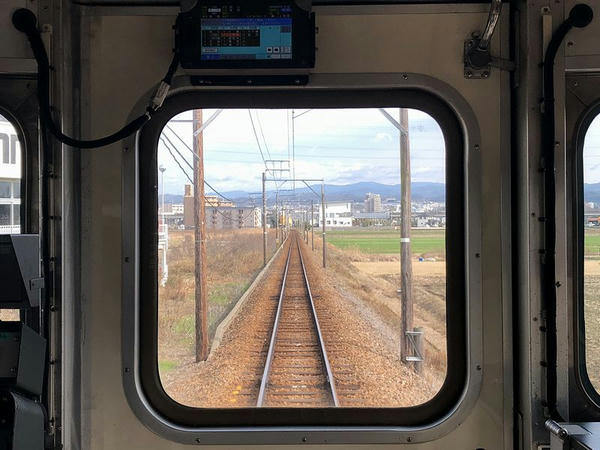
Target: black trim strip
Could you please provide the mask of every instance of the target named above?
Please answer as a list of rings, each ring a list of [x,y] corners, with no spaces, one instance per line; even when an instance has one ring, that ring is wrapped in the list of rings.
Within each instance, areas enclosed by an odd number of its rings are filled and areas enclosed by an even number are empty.
[[[139,371],[142,388],[152,407],[170,421],[181,426],[198,427],[253,426],[416,426],[428,424],[440,419],[456,406],[465,388],[467,379],[467,331],[465,247],[465,168],[464,139],[461,125],[455,114],[444,101],[429,93],[414,89],[309,90],[239,90],[196,92],[177,95],[169,98],[161,109],[143,129],[140,136],[138,154],[140,218],[140,318],[140,352]],[[447,263],[446,288],[447,361],[447,376],[440,390],[431,400],[419,406],[400,408],[269,408],[207,409],[184,406],[176,402],[166,394],[160,382],[157,359],[158,287],[157,265],[158,259],[157,241],[158,237],[158,191],[157,150],[159,137],[165,124],[178,113],[195,108],[325,108],[400,107],[422,110],[433,117],[441,127],[446,145],[446,203],[447,217],[446,246]]]
[[[585,309],[584,276],[585,229],[584,218],[584,169],[583,152],[586,136],[589,128],[594,119],[600,114],[600,99],[583,113],[580,120],[575,129],[574,138],[574,175],[572,179],[575,198],[573,205],[573,213],[576,218],[576,226],[574,230],[575,247],[574,252],[574,277],[576,281],[575,286],[576,291],[574,296],[575,304],[574,337],[575,335],[575,369],[579,386],[590,398],[594,402],[596,407],[600,409],[600,394],[592,384],[588,374],[586,358]]]

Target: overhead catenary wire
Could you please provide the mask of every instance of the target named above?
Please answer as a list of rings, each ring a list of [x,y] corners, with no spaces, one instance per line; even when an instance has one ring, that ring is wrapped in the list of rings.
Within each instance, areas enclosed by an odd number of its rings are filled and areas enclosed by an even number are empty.
[[[163,133],[160,138],[165,144],[165,139],[170,145],[183,160],[189,168],[193,171],[193,167],[181,153],[173,143],[168,137],[167,135]]]
[[[258,111],[255,111],[257,123],[258,123],[259,130],[263,140],[263,143],[269,159],[272,159],[268,146],[263,130],[263,129]]]
[[[193,183],[191,178],[180,163],[173,153],[169,145],[167,145],[166,141],[161,137],[163,144],[171,156],[187,179],[192,183]],[[215,211],[222,216],[228,220],[233,220],[233,218],[226,215],[219,210],[217,204],[216,206],[211,204],[210,199],[208,202],[210,207],[216,207]],[[250,215],[254,213],[254,209],[242,217],[242,222],[244,222]],[[217,192],[205,179],[205,184],[214,191]],[[232,200],[226,199],[230,201]]]
[[[259,151],[266,171],[269,171],[263,152],[257,132],[252,115],[250,110],[248,108],[248,113],[255,138],[257,145]]]
[[[193,150],[182,139],[167,125],[166,128],[168,128],[180,141],[187,149],[191,151],[194,156],[198,157]],[[233,200],[230,199],[218,191],[205,180],[204,179],[204,183],[218,195],[222,197],[222,198],[231,202],[234,203]],[[189,167],[193,170],[193,166],[183,157],[179,151],[177,151],[180,156],[185,160]],[[165,133],[161,134],[176,148],[168,138]]]
[[[172,152],[168,145],[167,145],[165,140],[161,138],[161,140],[169,153],[178,166],[185,176],[190,182],[190,183],[194,183],[193,182],[191,178],[187,173],[183,167],[179,162]]]

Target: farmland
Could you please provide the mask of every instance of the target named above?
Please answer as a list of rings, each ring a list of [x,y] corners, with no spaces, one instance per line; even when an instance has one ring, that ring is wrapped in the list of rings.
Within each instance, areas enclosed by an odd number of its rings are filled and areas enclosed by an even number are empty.
[[[327,231],[326,235],[329,243],[341,249],[354,249],[367,254],[399,254],[400,250],[400,230],[372,230],[374,229],[362,230],[352,229],[350,230],[341,230]],[[445,257],[445,229],[414,229],[411,233],[411,242],[412,252],[414,256],[427,256]],[[600,239],[600,233],[598,237]]]

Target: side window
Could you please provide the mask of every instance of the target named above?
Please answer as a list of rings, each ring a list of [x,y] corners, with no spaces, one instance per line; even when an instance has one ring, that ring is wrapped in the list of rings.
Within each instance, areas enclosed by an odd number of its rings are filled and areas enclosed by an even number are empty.
[[[21,145],[17,135],[17,131],[11,122],[0,114],[0,234],[20,234],[22,229],[21,222],[21,195],[22,161]],[[19,314],[18,310],[0,310],[0,320],[19,320]]]
[[[585,332],[585,360],[587,375],[592,385],[596,391],[600,392],[600,114],[591,121],[584,138],[582,159],[583,191],[582,219],[583,231],[583,313]]]
[[[21,232],[21,216],[20,212],[21,198],[22,158],[20,145],[15,127],[7,119],[0,115],[0,234],[16,234]]]

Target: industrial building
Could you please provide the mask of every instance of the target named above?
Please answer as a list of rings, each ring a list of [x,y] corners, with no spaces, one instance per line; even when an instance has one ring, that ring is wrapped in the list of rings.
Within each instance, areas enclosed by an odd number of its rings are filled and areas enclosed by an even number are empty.
[[[329,202],[325,204],[325,225],[331,227],[352,227],[352,206],[351,202]],[[318,205],[318,214],[315,214],[315,226],[318,222],[319,226],[323,226],[322,210],[322,206]]]
[[[262,226],[261,212],[260,208],[254,207],[236,207],[234,203],[219,196],[206,195],[205,198],[205,219],[207,229],[229,229],[254,228]],[[194,199],[192,186],[188,184],[185,187],[183,203],[183,224],[186,230],[195,228],[194,211]]]

